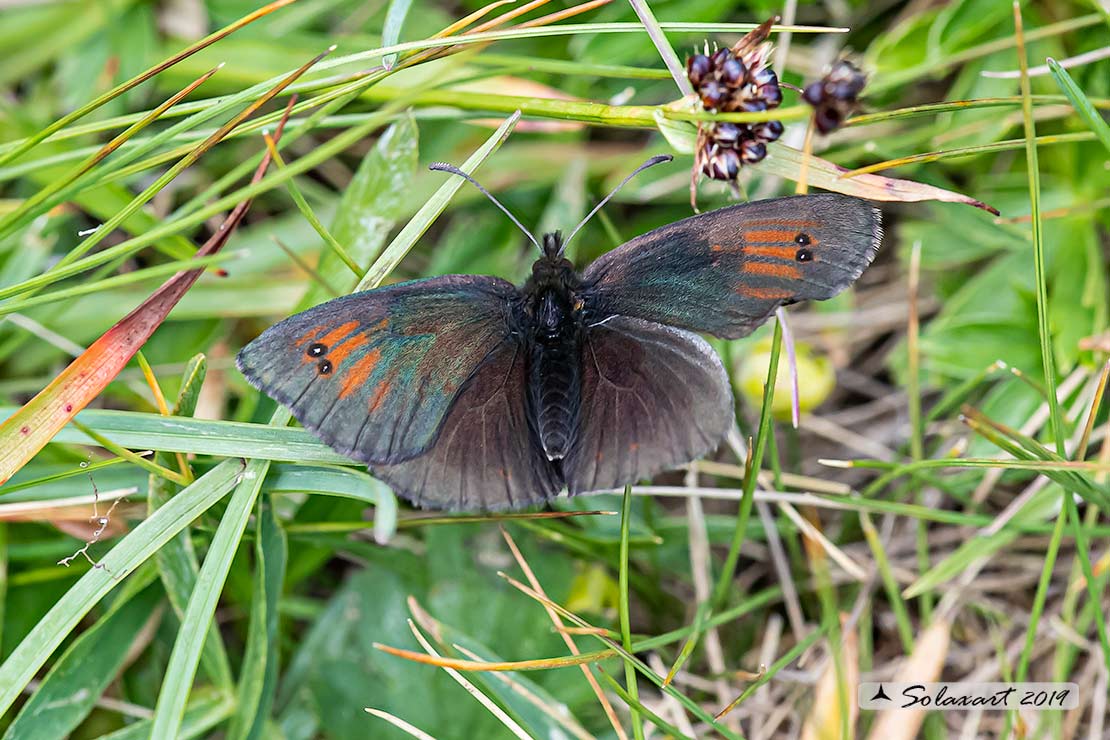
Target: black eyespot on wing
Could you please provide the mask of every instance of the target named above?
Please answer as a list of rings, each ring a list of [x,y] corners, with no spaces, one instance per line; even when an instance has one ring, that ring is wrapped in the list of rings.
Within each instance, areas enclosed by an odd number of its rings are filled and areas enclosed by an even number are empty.
[[[811,243],[811,239],[809,235],[805,233],[800,233],[794,238],[795,243],[801,246],[807,246]]]
[[[318,370],[321,375],[327,375],[331,373],[333,369],[332,363],[329,360],[325,359],[318,364]]]
[[[318,357],[324,355],[327,351],[326,345],[319,343],[312,343],[307,349],[306,354],[311,357]]]
[[[801,262],[810,262],[813,258],[812,252],[808,249],[803,247],[797,250],[795,257],[796,261]]]

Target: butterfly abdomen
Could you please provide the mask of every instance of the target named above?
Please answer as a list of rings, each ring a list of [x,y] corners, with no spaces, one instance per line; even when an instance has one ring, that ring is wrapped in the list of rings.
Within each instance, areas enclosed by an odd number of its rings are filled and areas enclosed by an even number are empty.
[[[532,412],[539,438],[545,454],[549,460],[559,460],[565,457],[571,446],[578,419],[580,386],[580,353],[578,343],[569,338],[568,340],[549,344],[536,343],[533,348],[530,367]]]
[[[531,323],[530,379],[530,412],[543,450],[548,460],[561,460],[570,449],[577,426],[580,397],[580,337],[567,290],[557,284],[534,292],[529,316]]]

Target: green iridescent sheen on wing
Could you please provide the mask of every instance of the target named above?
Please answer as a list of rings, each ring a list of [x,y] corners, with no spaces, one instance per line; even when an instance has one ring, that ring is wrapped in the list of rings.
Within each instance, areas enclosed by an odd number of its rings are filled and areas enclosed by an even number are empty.
[[[270,328],[241,351],[236,361],[249,382],[291,409],[298,420],[339,452],[368,463],[392,463],[418,456],[433,444],[454,397],[487,356],[510,332],[507,313],[517,300],[517,290],[505,280],[475,276],[446,276],[399,284],[335,299],[293,316]]]

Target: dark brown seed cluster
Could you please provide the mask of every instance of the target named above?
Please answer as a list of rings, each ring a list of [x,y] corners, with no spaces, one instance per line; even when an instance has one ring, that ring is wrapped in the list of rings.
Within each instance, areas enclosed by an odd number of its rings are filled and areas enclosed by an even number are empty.
[[[687,75],[705,109],[711,112],[757,112],[777,107],[783,102],[777,74],[765,64],[765,56],[756,50],[745,58],[739,56],[731,49],[720,49],[711,55],[697,54],[687,59]]]
[[[863,89],[867,79],[862,71],[851,62],[844,58],[834,63],[827,74],[822,78],[805,87],[802,98],[814,108],[814,122],[817,130],[823,134],[827,134],[841,126],[843,122],[856,108],[859,94]]]
[[[732,48],[692,55],[687,60],[687,75],[703,107],[710,112],[760,112],[776,108],[783,102],[778,77],[768,64],[771,44],[765,42],[771,26],[776,19],[770,19],[741,39]],[[716,180],[735,181],[742,166],[758,163],[766,156],[766,145],[782,136],[783,126],[778,120],[751,124],[724,122],[706,123],[699,126],[696,150],[695,177],[698,172]]]
[[[765,158],[767,152],[766,144],[778,139],[784,130],[780,121],[769,121],[755,124],[743,124],[724,122],[703,125],[699,133],[697,147],[697,162],[701,173],[713,179],[729,181],[736,179],[742,166],[756,164]]]

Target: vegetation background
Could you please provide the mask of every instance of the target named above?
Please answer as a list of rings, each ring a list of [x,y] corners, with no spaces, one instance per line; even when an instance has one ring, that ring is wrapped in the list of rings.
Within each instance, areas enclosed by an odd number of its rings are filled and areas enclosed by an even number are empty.
[[[13,2],[0,9],[0,415],[0,594],[0,727],[7,737],[621,737],[1107,737],[1110,459],[1105,408],[1110,149],[1110,9],[1100,0],[1024,1],[1018,10],[1001,0],[772,2],[732,0],[452,3],[423,0],[216,0]],[[549,515],[443,516],[414,510],[298,428],[234,370],[234,353],[276,319],[360,285],[461,271],[522,279],[534,254],[515,228],[474,189],[425,167],[438,159],[463,164],[536,231],[568,227],[649,154],[676,155],[623,190],[571,248],[579,265],[643,231],[690,215],[687,190],[696,109],[684,104],[664,58],[735,39],[774,13],[803,28],[773,35],[783,80],[801,86],[846,52],[870,75],[860,114],[801,156],[810,111],[785,89],[783,142],[740,178],[746,198],[776,197],[803,183],[883,198],[887,235],[880,257],[852,291],[831,302],[790,308],[805,413],[793,429],[779,331],[717,344],[736,380],[739,431],[713,459],[620,494],[556,502]],[[1082,688],[1077,711],[932,713],[910,719],[854,709],[858,681],[902,676],[914,680],[1073,680]],[[293,92],[298,96],[268,169],[250,184]],[[826,164],[880,170],[913,184],[840,177]],[[730,190],[703,184],[702,209],[732,202]],[[252,195],[255,200],[236,230],[228,212]],[[762,387],[769,376],[780,385],[773,417]],[[493,661],[512,671],[473,671],[465,661]],[[968,205],[958,193],[998,208],[1000,218]],[[334,44],[325,60],[291,74]]]

